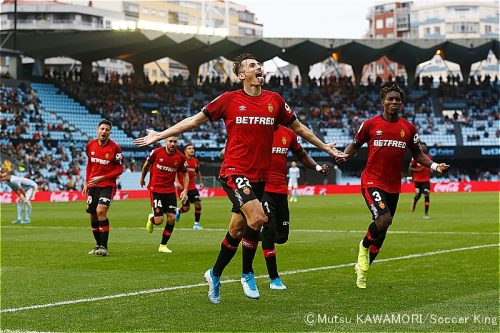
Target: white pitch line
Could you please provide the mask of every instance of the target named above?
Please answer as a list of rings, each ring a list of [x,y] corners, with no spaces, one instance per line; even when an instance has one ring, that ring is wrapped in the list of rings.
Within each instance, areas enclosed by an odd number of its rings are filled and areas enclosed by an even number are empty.
[[[432,234],[441,235],[439,234],[448,235],[499,235],[500,232],[496,232],[454,231],[424,231],[402,230],[389,230],[388,233],[393,234]],[[295,233],[363,233],[367,230],[347,230],[327,229],[323,230],[313,229],[308,230],[296,229],[291,229],[290,232]],[[91,228],[87,227],[49,226],[26,226],[1,226],[2,229],[20,228],[35,229],[82,229],[86,230]],[[130,228],[124,227],[111,227],[111,229],[118,230],[144,230],[144,227],[134,227]],[[207,231],[226,232],[228,229],[216,228],[206,228],[202,231]],[[174,230],[191,231],[197,233],[201,232],[199,230],[195,230],[191,228],[180,228],[178,227]]]
[[[58,306],[75,304],[127,297],[150,294],[158,293],[175,290],[190,289],[207,285],[207,283],[199,283],[197,284],[185,285],[162,288],[138,291],[105,296],[79,299],[42,304],[15,308],[0,309],[0,313],[10,313],[29,310],[53,307]],[[376,263],[386,262],[400,260],[418,258],[440,254],[494,247],[499,247],[500,243],[495,244],[490,244],[461,248],[434,251],[414,254],[390,258],[378,259]],[[279,274],[283,275],[290,275],[309,272],[341,268],[355,265],[355,263],[348,263],[344,264],[334,265],[287,271]],[[239,279],[230,279],[228,280],[221,281],[223,284],[239,282]],[[269,275],[256,276],[257,279],[265,278]]]

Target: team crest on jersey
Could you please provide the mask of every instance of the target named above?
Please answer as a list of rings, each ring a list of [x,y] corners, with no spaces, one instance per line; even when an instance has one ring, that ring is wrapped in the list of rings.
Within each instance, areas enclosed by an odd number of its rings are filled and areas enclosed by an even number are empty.
[[[406,133],[405,132],[404,130],[401,130],[400,133],[401,138],[404,138]]]
[[[267,108],[270,113],[272,113],[274,109],[273,108],[272,104],[270,103],[268,103]]]
[[[159,161],[162,162],[165,160],[162,158],[160,158]]]
[[[105,159],[108,159],[109,157],[109,153],[106,153],[105,155]]]
[[[95,152],[93,151],[92,150],[91,155],[95,155]]]
[[[376,133],[377,136],[382,136],[383,132],[381,130],[377,130]]]
[[[175,161],[174,163],[174,167],[175,165],[177,167],[179,163],[177,162],[179,161]]]
[[[246,106],[242,105],[239,106],[239,111],[246,111]]]
[[[287,142],[287,141],[286,137],[282,137],[282,142],[285,146]]]
[[[378,206],[382,209],[385,209],[385,204],[381,201],[377,203],[380,205]]]

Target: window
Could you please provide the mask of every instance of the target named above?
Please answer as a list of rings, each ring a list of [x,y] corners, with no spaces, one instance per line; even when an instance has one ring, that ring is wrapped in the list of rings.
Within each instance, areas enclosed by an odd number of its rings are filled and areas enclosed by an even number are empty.
[[[148,15],[149,13],[149,12],[148,8],[144,7],[143,6],[142,11],[143,15]]]
[[[492,29],[491,25],[485,25],[485,33],[488,34],[488,33],[492,33]]]
[[[431,29],[429,27],[424,29],[425,30],[424,35],[429,35],[431,33]]]
[[[189,22],[189,15],[185,13],[180,13],[182,12],[178,13],[178,20],[179,24],[183,24],[187,25]]]
[[[447,25],[447,32],[450,33],[478,33],[479,31],[479,23],[465,22],[461,22],[463,23],[452,23]]]
[[[157,70],[156,69],[152,69],[152,71],[151,76],[156,77],[157,75]]]
[[[177,3],[181,6],[196,9],[200,9],[201,7],[201,3],[197,1],[180,1]]]
[[[381,74],[384,73],[384,65],[382,64],[377,64],[377,74]]]
[[[435,27],[434,28],[434,34],[436,35],[440,35],[440,28],[441,27],[437,26]]]
[[[158,12],[159,16],[160,17],[164,18],[165,16],[165,12],[164,11],[160,11]]]
[[[253,13],[246,11],[242,11],[240,12],[239,13],[239,21],[241,21],[253,23],[254,21],[254,17]]]
[[[151,14],[152,16],[156,16],[157,15],[157,11],[155,9],[151,9]]]
[[[136,4],[125,2],[124,1],[123,6],[124,11],[129,12],[135,13],[139,13],[139,8]]]
[[[388,17],[386,20],[386,28],[393,28],[394,26],[394,18],[392,17]]]
[[[376,27],[376,29],[382,29],[384,25],[384,21],[381,19],[377,19],[375,23]]]
[[[394,38],[394,33],[387,33],[386,36],[386,38]]]
[[[244,28],[240,27],[239,30],[239,35],[242,36],[254,36],[255,34],[255,30],[250,28]]]

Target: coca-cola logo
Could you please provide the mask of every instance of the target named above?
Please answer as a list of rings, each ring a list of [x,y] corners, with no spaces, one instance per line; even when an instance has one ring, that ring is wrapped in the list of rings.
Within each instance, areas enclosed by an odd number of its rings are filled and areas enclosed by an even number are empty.
[[[446,183],[436,183],[434,186],[434,192],[459,192],[460,188],[460,183],[458,182],[450,182]]]
[[[50,195],[50,201],[53,202],[69,202],[70,200],[70,193],[68,192],[52,192]]]
[[[307,196],[311,196],[315,195],[315,191],[316,187],[314,186],[307,186],[297,189],[298,195]]]
[[[10,192],[4,192],[6,193],[1,193],[0,198],[0,203],[4,204],[8,204],[13,202],[13,194]]]
[[[215,195],[215,192],[210,190],[206,188],[201,189],[203,190],[199,190],[200,196],[201,197],[203,198],[212,197]]]

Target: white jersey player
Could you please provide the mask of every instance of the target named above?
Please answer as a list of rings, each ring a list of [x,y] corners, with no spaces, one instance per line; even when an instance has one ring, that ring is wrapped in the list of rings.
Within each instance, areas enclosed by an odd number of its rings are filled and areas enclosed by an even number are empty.
[[[18,197],[17,202],[17,213],[18,215],[17,220],[12,221],[12,223],[21,223],[25,224],[31,222],[31,213],[32,209],[31,200],[34,199],[35,194],[39,186],[32,180],[22,177],[11,175],[9,171],[1,173],[1,180],[6,182],[9,187],[11,187],[13,192],[17,194]],[[25,219],[22,218],[23,212],[25,210]]]
[[[290,202],[297,202],[298,191],[298,180],[300,177],[300,170],[297,166],[296,162],[291,162],[291,166],[288,171],[289,182],[288,183],[288,189],[291,193]]]

